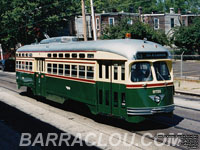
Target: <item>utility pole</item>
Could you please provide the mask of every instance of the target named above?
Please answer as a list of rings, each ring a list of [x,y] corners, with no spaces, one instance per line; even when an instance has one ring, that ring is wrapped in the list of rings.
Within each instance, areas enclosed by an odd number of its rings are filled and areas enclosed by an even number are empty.
[[[84,37],[84,41],[87,41],[87,33],[86,22],[85,9],[85,0],[81,0],[82,2],[82,11],[83,23],[83,27]]]
[[[93,33],[94,41],[98,40],[97,39],[96,29],[95,24],[95,20],[94,11],[93,4],[93,0],[90,0],[91,6],[92,22],[93,26]]]
[[[1,60],[3,60],[3,52],[1,44],[0,45],[0,50],[1,56]]]

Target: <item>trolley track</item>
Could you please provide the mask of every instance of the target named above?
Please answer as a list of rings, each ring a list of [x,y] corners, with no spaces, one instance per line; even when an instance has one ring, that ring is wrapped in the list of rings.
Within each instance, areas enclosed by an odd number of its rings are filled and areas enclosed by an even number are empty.
[[[186,132],[190,134],[196,134],[200,135],[200,132],[199,132],[189,129],[177,126],[178,125],[174,125],[174,123],[170,123],[160,120],[154,119],[152,120],[153,119],[149,120],[153,124],[157,123],[156,124],[156,126],[163,125],[167,127],[165,128],[170,127],[172,127],[178,130],[181,130]],[[2,79],[0,78],[1,83],[4,82],[4,83],[8,83],[12,85],[15,85],[16,88],[16,82],[12,81],[8,81],[10,80],[10,78],[6,78]],[[19,91],[12,88],[14,87],[10,87],[3,85],[0,84],[0,88],[1,87],[16,93],[22,93]],[[133,132],[129,130],[125,129],[126,130],[129,132],[134,133],[140,136],[144,136],[144,133],[143,133],[139,131],[139,133],[136,129],[136,132]],[[180,108],[183,109],[188,109],[190,110],[199,112],[200,111],[195,109],[184,107],[175,106]],[[185,119],[197,122],[199,123],[200,121],[198,120],[196,120],[189,118],[184,117],[184,119]],[[145,137],[150,139],[153,140],[155,139],[151,137],[150,137]],[[184,149],[186,148],[177,146],[176,148],[179,148]],[[58,114],[61,115],[66,116],[64,112],[64,114],[60,113]],[[151,133],[153,131],[151,130],[147,131]],[[158,142],[163,142],[162,140],[158,140]],[[82,123],[80,120],[79,123]],[[84,119],[82,120],[86,120],[88,119]],[[49,104],[48,101],[47,104]],[[50,104],[51,106],[51,101]],[[87,124],[82,124],[85,125]],[[13,77],[12,75],[11,77]],[[63,111],[62,109],[61,111]],[[116,128],[118,128],[117,126]],[[119,127],[120,129],[120,126]],[[122,128],[123,130],[123,127]]]

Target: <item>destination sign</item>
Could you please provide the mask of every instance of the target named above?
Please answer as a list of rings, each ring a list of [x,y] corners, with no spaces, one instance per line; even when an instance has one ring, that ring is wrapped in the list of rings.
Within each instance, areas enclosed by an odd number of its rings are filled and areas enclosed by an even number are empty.
[[[147,52],[149,53],[145,52],[139,52],[138,54],[137,52],[136,59],[164,59],[168,58],[168,53],[166,52]]]

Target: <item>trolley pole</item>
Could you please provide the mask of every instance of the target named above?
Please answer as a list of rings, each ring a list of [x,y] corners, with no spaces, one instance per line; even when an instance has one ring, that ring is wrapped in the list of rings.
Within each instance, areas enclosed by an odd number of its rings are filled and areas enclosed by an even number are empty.
[[[3,60],[3,52],[1,44],[0,45],[0,50],[1,56],[1,60]]]
[[[81,0],[82,2],[82,11],[83,23],[83,27],[84,37],[84,41],[87,41],[87,35],[86,22],[85,9],[85,0]]]
[[[181,55],[181,79],[183,76],[183,60],[184,50]]]
[[[92,22],[93,28],[93,33],[94,41],[98,40],[97,39],[96,29],[95,24],[95,17],[94,13],[93,0],[90,0],[91,6]]]

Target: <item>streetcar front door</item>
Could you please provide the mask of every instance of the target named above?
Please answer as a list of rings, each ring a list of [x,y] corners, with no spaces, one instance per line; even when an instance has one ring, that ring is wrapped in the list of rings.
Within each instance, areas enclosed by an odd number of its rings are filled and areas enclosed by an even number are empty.
[[[36,66],[35,81],[35,91],[36,95],[43,96],[45,96],[45,72],[44,74],[45,70],[45,63],[44,59],[37,59],[36,62]]]
[[[112,87],[112,70],[111,61],[99,61],[99,70],[97,86],[98,94],[98,111],[101,113],[108,114],[112,114],[112,103],[111,99]]]

